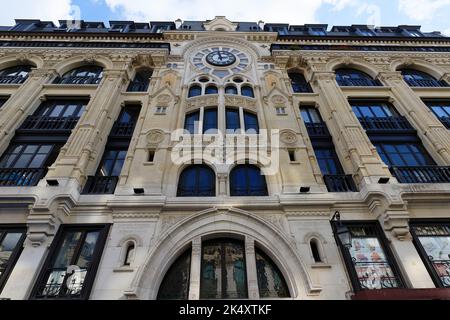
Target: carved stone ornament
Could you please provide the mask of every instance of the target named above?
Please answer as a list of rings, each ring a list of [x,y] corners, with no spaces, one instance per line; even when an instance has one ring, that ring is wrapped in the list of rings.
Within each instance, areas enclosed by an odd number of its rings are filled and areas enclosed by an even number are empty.
[[[298,142],[297,134],[294,131],[290,130],[285,130],[281,132],[280,137],[281,141],[286,144],[291,145],[292,145]]]
[[[149,132],[147,136],[147,140],[148,144],[153,146],[157,145],[163,141],[165,137],[165,135],[164,131],[160,130],[153,130]]]
[[[166,104],[166,105],[170,103],[171,101],[171,97],[169,95],[165,94],[158,96],[157,100],[159,104]]]
[[[272,103],[277,105],[284,104],[286,103],[286,99],[282,96],[281,95],[277,95],[273,97],[272,96],[271,102],[272,100]]]

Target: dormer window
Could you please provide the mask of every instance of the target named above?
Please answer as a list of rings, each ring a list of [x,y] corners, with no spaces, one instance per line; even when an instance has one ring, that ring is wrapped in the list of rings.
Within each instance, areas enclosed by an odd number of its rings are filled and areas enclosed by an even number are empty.
[[[365,36],[373,36],[375,35],[373,31],[369,29],[358,29],[358,31],[357,31],[360,35]]]
[[[310,28],[310,34],[318,36],[325,36],[327,34],[325,30],[322,28]]]
[[[408,30],[407,32],[410,36],[415,37],[421,37],[423,36],[422,33],[416,30]]]

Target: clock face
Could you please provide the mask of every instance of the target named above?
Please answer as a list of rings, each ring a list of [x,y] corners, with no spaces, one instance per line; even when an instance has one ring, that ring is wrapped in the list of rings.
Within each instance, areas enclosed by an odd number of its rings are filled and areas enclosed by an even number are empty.
[[[235,63],[237,59],[236,60],[236,56],[233,53],[226,51],[217,50],[210,53],[206,56],[206,61],[210,64],[216,66],[229,66]]]

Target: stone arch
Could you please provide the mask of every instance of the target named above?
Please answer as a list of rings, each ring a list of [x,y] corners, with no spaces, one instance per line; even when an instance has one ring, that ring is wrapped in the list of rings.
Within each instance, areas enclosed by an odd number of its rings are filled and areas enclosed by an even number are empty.
[[[327,71],[333,72],[340,68],[346,68],[355,69],[364,72],[370,76],[374,79],[376,79],[379,73],[379,71],[375,66],[368,62],[362,59],[346,57],[347,58],[332,59],[334,60],[329,61],[326,67]]]
[[[398,71],[403,68],[414,69],[428,74],[432,76],[437,80],[441,79],[445,73],[445,70],[433,64],[423,60],[413,59],[408,58],[406,59],[398,59],[393,61],[390,66],[392,71]]]
[[[70,71],[76,68],[87,65],[97,65],[102,67],[105,69],[113,69],[113,62],[109,59],[103,56],[95,56],[91,57],[87,56],[76,56],[63,61],[55,66],[57,73],[61,76]]]
[[[37,56],[33,55],[14,55],[10,56],[0,57],[0,71],[4,69],[5,69],[19,65],[29,64],[33,66],[34,68],[38,69],[43,67],[44,63],[43,59]]]
[[[184,219],[162,233],[147,257],[145,262],[136,275],[129,290],[125,293],[125,297],[151,300],[156,299],[160,285],[166,273],[174,262],[191,244],[197,238],[205,238],[218,235],[248,236],[255,240],[259,248],[273,258],[285,278],[291,294],[294,299],[304,299],[307,294],[320,292],[321,288],[314,284],[303,262],[293,241],[260,217],[248,212],[238,209],[220,210],[213,208],[198,213]]]

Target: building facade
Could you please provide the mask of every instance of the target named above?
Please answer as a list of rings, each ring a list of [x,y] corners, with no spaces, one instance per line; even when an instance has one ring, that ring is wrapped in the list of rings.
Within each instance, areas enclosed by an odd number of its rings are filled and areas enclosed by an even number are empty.
[[[60,22],[60,26],[37,20],[18,20],[14,27],[0,27],[0,299],[144,299],[279,299],[312,300],[410,297],[419,298],[450,298],[450,39],[437,32],[424,33],[414,26],[372,28],[365,26],[341,26],[328,30],[326,25],[291,26],[283,24],[232,22],[221,16],[212,20],[139,23],[111,20],[109,28],[100,22]],[[208,159],[203,152],[222,137],[221,132],[235,144],[220,144]],[[268,133],[263,156],[254,138]],[[186,143],[193,156],[176,160]],[[176,137],[177,128],[185,131],[183,137]]]

